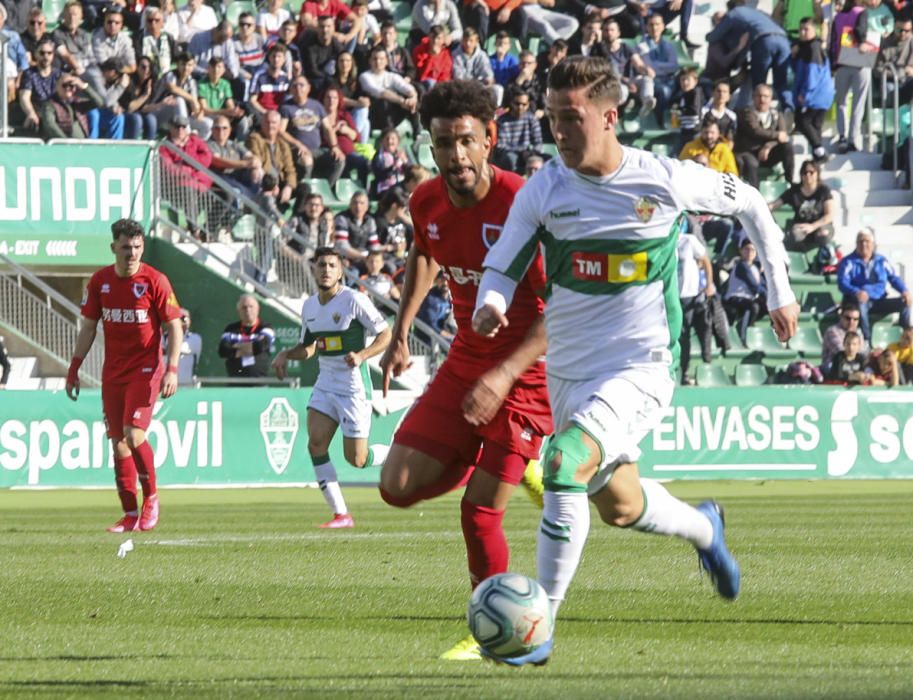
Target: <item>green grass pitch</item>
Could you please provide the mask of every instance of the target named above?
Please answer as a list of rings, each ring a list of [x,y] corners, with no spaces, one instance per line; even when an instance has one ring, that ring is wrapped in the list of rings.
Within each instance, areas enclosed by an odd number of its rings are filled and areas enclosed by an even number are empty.
[[[514,669],[478,662],[441,662],[436,656],[467,633],[463,615],[469,593],[459,519],[459,499],[453,495],[403,512],[384,505],[371,488],[345,490],[358,526],[354,531],[324,532],[313,527],[328,516],[317,490],[162,491],[162,521],[156,532],[135,534],[136,551],[119,560],[115,551],[125,538],[102,531],[117,517],[114,491],[0,492],[0,697],[94,697],[545,698],[913,698],[913,482],[681,482],[670,490],[693,503],[711,494],[726,506],[729,542],[743,569],[742,596],[734,605],[723,602],[699,576],[694,551],[683,542],[609,528],[594,520],[584,559],[560,616],[553,659],[546,667]],[[538,511],[518,493],[505,521],[513,549],[512,570],[533,574]]]

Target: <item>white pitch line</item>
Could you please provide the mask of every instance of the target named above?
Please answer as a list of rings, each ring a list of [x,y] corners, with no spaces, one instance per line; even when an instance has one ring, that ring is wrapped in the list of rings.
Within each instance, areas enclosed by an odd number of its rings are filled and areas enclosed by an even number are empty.
[[[686,471],[729,471],[744,472],[759,471],[763,472],[770,471],[815,471],[818,467],[815,463],[797,464],[682,464],[653,465],[652,471],[671,471],[675,472]]]
[[[326,540],[332,537],[343,537],[347,539],[397,539],[440,538],[454,539],[458,537],[462,539],[462,533],[421,532],[385,533],[361,533],[308,533],[277,535],[220,535],[209,537],[151,540],[137,540],[135,544],[169,546],[210,546],[235,543],[299,541]]]

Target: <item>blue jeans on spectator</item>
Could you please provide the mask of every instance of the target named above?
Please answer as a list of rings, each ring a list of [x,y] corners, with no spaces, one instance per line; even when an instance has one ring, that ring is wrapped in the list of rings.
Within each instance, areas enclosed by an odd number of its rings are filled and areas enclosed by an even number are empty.
[[[861,302],[853,295],[844,295],[844,301],[850,301],[858,304],[860,312],[860,329],[865,339],[871,341],[870,313],[883,314],[900,312],[900,326],[904,328],[911,327],[911,308],[906,305],[901,297],[870,299],[865,302]]]
[[[780,103],[779,111],[794,110],[794,100],[789,81],[789,72],[791,61],[791,49],[789,41],[785,36],[768,35],[760,37],[751,44],[751,88],[767,82],[768,70],[773,69],[773,89]]]
[[[359,138],[359,143],[370,143],[371,127],[369,119],[369,108],[365,107],[356,107],[348,111],[353,119]]]
[[[100,134],[101,110],[95,108],[88,111],[86,114],[89,129],[88,138],[91,139],[98,139]]]
[[[122,140],[124,137],[125,119],[123,114],[115,114],[113,110],[105,108],[101,110],[99,115],[100,119],[100,128],[101,136],[105,138],[117,140]]]
[[[138,139],[153,140],[157,137],[158,119],[153,113],[141,113],[136,112],[123,115],[125,119],[124,130],[124,138],[134,140]]]

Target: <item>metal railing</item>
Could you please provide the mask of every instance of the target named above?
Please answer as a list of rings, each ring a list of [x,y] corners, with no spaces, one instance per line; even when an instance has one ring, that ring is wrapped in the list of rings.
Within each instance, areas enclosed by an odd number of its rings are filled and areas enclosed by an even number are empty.
[[[189,168],[212,181],[212,186],[197,189],[192,186],[193,176],[175,170],[160,157],[156,159],[157,191],[161,193],[160,208],[170,210],[170,214],[160,211],[157,223],[164,225],[173,232],[182,231],[182,242],[195,239],[188,229],[199,230],[199,240],[215,242],[227,238],[245,243],[239,253],[240,270],[235,274],[264,293],[268,289],[277,295],[295,297],[314,294],[317,289],[311,270],[300,251],[308,251],[309,242],[287,226],[282,227],[234,184],[195,161],[166,139],[157,144],[177,156]],[[188,223],[181,227],[177,214],[182,214]],[[202,247],[208,254],[210,249]]]
[[[892,138],[890,142],[892,146],[891,160],[892,164],[892,172],[896,178],[898,162],[897,157],[900,121],[899,116],[899,95],[900,85],[898,73],[894,65],[886,62],[881,77],[882,120],[881,131],[881,152],[883,156],[889,143],[887,124],[887,113],[886,104],[887,98],[888,74],[891,74],[892,83],[893,113]]]
[[[80,309],[61,294],[43,282],[28,270],[1,253],[0,256],[0,319],[35,347],[44,351],[50,358],[66,369],[74,348],[81,317]],[[104,339],[100,328],[96,339],[80,370],[80,377],[85,386],[101,386]]]
[[[429,378],[433,377],[437,369],[446,357],[451,345],[451,341],[443,336],[432,327],[420,319],[416,318],[408,336],[407,345],[410,354],[414,357],[424,357],[426,362],[426,370]],[[346,272],[346,277],[349,285],[362,287],[364,291],[381,311],[394,316],[399,312],[398,302],[381,295],[376,292],[368,286],[363,285],[356,272],[350,268]],[[419,334],[429,339],[424,340]]]

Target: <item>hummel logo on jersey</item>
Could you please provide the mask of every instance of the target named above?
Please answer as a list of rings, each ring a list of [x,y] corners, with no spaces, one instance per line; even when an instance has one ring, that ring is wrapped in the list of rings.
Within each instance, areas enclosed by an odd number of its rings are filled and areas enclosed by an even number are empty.
[[[134,295],[137,299],[141,298],[148,290],[148,284],[135,282],[132,286],[132,290]]]
[[[430,223],[428,226],[428,235],[429,239],[436,240],[440,240],[440,235],[438,231],[438,225],[435,223]]]
[[[101,294],[105,294],[110,292],[110,287],[108,283],[104,283],[101,287]]]
[[[553,219],[559,219],[571,217],[576,216],[580,216],[580,209],[564,211],[558,211],[554,210],[550,212],[550,217]]]

